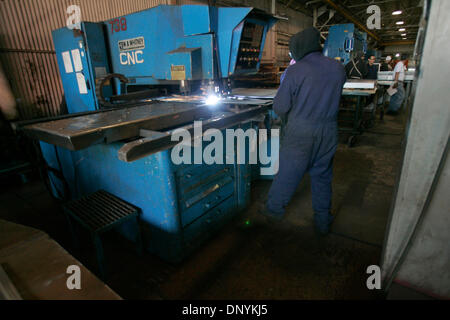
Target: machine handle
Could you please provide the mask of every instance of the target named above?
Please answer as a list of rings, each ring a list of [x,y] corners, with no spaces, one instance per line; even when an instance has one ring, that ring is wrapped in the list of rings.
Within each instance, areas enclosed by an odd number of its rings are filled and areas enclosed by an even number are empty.
[[[108,74],[102,77],[96,78],[98,79],[96,85],[95,90],[96,88],[96,96],[99,103],[101,105],[105,107],[117,107],[117,105],[110,102],[106,100],[103,94],[103,87],[107,82],[112,81],[113,78],[117,78],[119,79],[121,83],[128,83],[129,81],[124,75],[116,73],[111,73],[113,74]]]
[[[346,38],[344,42],[344,50],[347,52],[353,51],[354,47],[354,44],[353,39],[347,38]]]

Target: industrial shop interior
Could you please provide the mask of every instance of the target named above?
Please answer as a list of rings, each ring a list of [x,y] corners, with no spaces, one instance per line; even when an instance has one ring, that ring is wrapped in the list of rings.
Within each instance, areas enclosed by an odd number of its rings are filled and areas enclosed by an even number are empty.
[[[276,316],[271,303],[287,300],[450,300],[450,197],[450,159],[448,155],[450,128],[450,59],[450,1],[436,0],[59,0],[0,0],[0,171],[0,300],[121,300],[186,301],[169,310],[179,316]],[[211,307],[215,301],[234,301],[222,307]]]

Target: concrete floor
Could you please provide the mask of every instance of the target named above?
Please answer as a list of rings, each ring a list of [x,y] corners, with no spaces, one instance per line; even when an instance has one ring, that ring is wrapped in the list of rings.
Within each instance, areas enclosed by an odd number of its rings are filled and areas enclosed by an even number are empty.
[[[354,148],[348,148],[344,143],[340,145],[335,158],[333,190],[333,212],[336,217],[331,234],[325,238],[318,238],[313,231],[311,199],[308,176],[301,184],[287,210],[286,219],[277,225],[269,225],[258,217],[257,212],[270,186],[270,181],[258,181],[253,184],[251,206],[237,217],[184,262],[177,265],[171,265],[150,254],[139,257],[133,252],[133,246],[114,235],[107,236],[105,242],[105,253],[109,274],[107,284],[125,299],[379,299],[380,292],[369,291],[366,287],[366,268],[370,265],[379,263],[387,220],[402,155],[402,140],[404,132],[404,116],[386,116],[385,120],[360,136]],[[87,249],[81,254],[73,252],[67,228],[59,204],[52,200],[42,183],[37,181],[9,189],[0,195],[0,218],[31,226],[45,231],[90,269],[96,271],[93,256]]]

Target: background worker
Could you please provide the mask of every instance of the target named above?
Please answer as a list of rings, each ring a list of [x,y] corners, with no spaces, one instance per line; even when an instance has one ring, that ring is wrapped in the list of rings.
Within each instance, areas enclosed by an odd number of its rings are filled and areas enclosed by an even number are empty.
[[[17,118],[18,114],[16,106],[16,102],[14,97],[11,91],[8,81],[3,72],[2,66],[0,64],[0,114],[1,112],[0,118],[3,118],[7,120],[12,120]]]
[[[378,91],[379,98],[378,105],[381,107],[380,112],[380,119],[383,120],[384,116],[385,102],[389,102],[390,98],[386,91],[386,89],[384,86],[380,86],[379,90]],[[393,69],[392,65],[393,61],[391,56],[387,56],[384,61],[381,65],[380,67],[380,71],[392,71]]]
[[[281,143],[279,169],[278,173],[275,177],[270,189],[266,206],[262,214],[279,220],[284,216],[285,208],[291,199],[305,173],[309,172],[311,179],[312,198],[315,225],[318,231],[324,234],[328,233],[333,217],[330,213],[331,203],[332,164],[338,141],[337,115],[343,86],[346,80],[345,70],[341,64],[335,60],[322,56],[320,42],[320,34],[318,30],[312,27],[294,35],[290,40],[289,47],[292,56],[297,63],[289,66],[275,98],[273,108],[276,114],[287,119],[284,137]]]
[[[391,96],[390,101],[389,108],[388,106],[387,114],[396,115],[401,107],[405,96],[404,82],[405,78],[405,68],[407,58],[407,54],[402,54],[400,59],[395,66],[394,71],[394,83],[392,87],[398,91],[395,94]]]
[[[346,64],[345,69],[346,74],[349,79],[364,79],[367,75],[367,65],[365,61],[364,60],[364,54],[360,53],[359,53],[354,57]]]
[[[392,58],[391,56],[387,56],[385,59],[385,62],[383,62],[380,68],[380,71],[392,71],[392,69],[393,69],[391,64],[392,62]]]
[[[367,67],[367,73],[365,77],[365,79],[373,80],[377,80],[378,76],[378,66],[379,65],[375,64],[376,58],[375,56],[371,55],[368,60]],[[373,104],[375,97],[375,95],[371,95],[367,98],[366,102],[367,104],[366,108],[371,109],[375,107]]]
[[[372,55],[372,56],[369,57],[367,67],[367,73],[365,79],[376,80],[377,80],[378,74],[378,65],[375,64],[376,58],[376,57]]]

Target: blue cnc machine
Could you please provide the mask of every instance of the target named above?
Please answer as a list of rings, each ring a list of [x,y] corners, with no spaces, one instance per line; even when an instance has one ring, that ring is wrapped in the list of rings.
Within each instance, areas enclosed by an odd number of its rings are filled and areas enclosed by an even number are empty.
[[[340,61],[345,65],[357,54],[365,54],[367,50],[367,34],[358,30],[354,24],[348,23],[350,24],[344,24],[334,25],[329,28],[328,35],[324,45],[323,52],[324,55],[335,59],[339,58]]]
[[[23,128],[28,135],[39,140],[43,156],[49,168],[49,178],[54,195],[66,199],[76,199],[101,189],[105,190],[141,209],[141,219],[145,245],[148,250],[169,261],[179,261],[217,230],[236,213],[247,206],[250,195],[251,169],[249,164],[238,164],[225,158],[223,164],[173,164],[171,150],[177,142],[171,141],[171,134],[178,128],[184,128],[193,133],[193,121],[202,121],[203,129],[249,128],[254,126],[254,119],[266,115],[272,101],[251,98],[234,100],[230,80],[234,75],[258,72],[267,31],[277,21],[273,16],[253,8],[225,8],[196,5],[169,6],[162,5],[99,23],[83,22],[79,28],[63,28],[53,31],[53,39],[69,115],[29,124]],[[125,225],[119,231],[133,241],[137,233],[133,225]],[[212,94],[222,99],[218,105],[212,106],[205,103],[206,97]],[[203,146],[192,147],[192,156],[197,151],[203,152]]]

